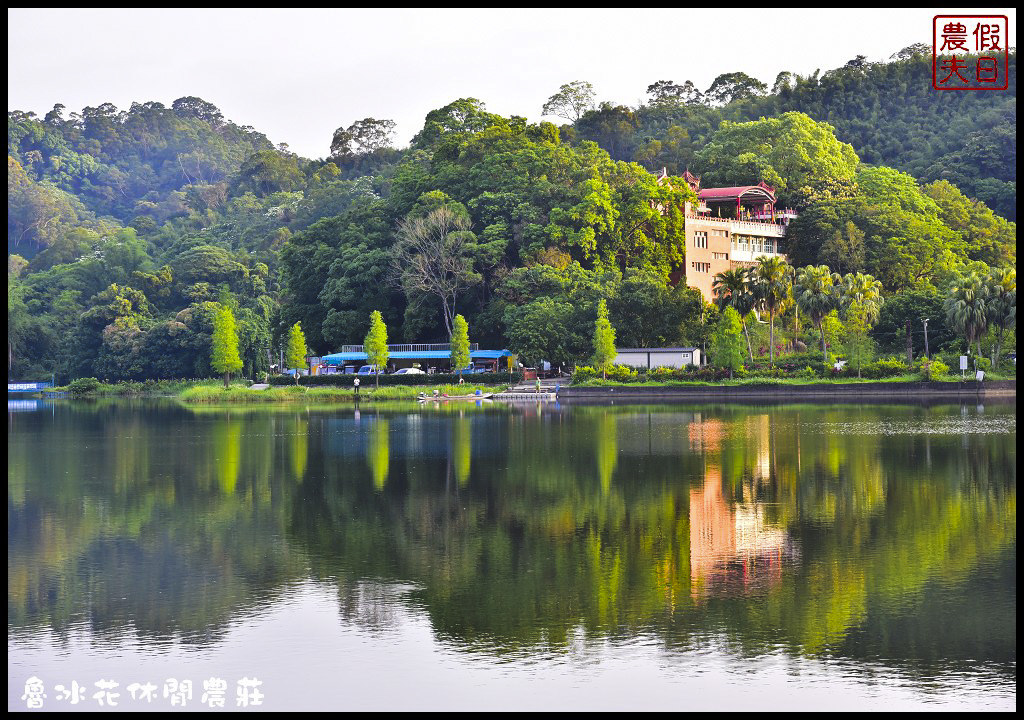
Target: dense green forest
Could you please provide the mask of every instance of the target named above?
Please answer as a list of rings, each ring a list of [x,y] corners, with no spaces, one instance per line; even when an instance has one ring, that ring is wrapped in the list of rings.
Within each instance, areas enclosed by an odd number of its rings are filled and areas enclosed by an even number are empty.
[[[235,311],[245,376],[268,370],[294,322],[301,322],[311,352],[324,353],[364,339],[372,310],[381,310],[392,341],[446,341],[456,311],[467,317],[473,342],[512,349],[526,359],[571,363],[586,359],[598,303],[605,300],[620,346],[706,343],[714,310],[694,290],[668,281],[684,264],[682,204],[693,195],[684,181],[658,183],[653,171],[702,173],[705,185],[768,182],[802,215],[791,227],[786,250],[795,266],[825,263],[840,273],[868,273],[880,281],[888,301],[873,332],[882,347],[899,348],[904,320],[931,306],[939,317],[948,286],[967,274],[1015,264],[1015,91],[938,93],[931,89],[930,59],[910,48],[890,63],[870,64],[860,58],[820,76],[779,75],[772,88],[741,72],[723,74],[705,91],[663,80],[649,86],[650,103],[634,108],[597,103],[587,82],[565,84],[544,107],[545,116],[564,116],[564,125],[492,115],[478,99],[462,98],[429,113],[408,148],[394,148],[392,121],[366,118],[335,131],[327,159],[305,160],[248,126],[235,125],[208,101],[186,96],[171,104],[135,103],[127,111],[105,104],[69,114],[60,104],[44,116],[9,111],[9,375],[19,379],[92,376],[113,379],[209,377],[213,315],[225,304]],[[933,326],[937,343],[959,341],[938,319]]]

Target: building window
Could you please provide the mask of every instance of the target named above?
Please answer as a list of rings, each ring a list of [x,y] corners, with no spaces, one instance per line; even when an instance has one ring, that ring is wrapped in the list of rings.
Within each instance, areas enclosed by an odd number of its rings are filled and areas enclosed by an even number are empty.
[[[708,246],[708,233],[705,231],[701,231],[699,232],[695,232],[694,237],[694,246],[697,248],[702,248],[706,249]]]

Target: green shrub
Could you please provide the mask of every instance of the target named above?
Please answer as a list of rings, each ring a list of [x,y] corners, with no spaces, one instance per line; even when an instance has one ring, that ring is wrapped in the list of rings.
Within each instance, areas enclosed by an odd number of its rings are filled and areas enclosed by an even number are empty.
[[[937,380],[949,374],[949,367],[940,360],[936,359],[930,361],[926,358],[921,358],[916,364],[916,368],[922,380],[927,381]]]
[[[729,378],[729,370],[710,366],[701,366],[696,372],[691,374],[688,379],[704,381],[721,381]]]
[[[577,383],[595,379],[600,375],[593,367],[585,365],[578,365],[575,369],[572,375],[572,381]]]
[[[631,367],[624,365],[614,365],[607,371],[607,379],[625,383],[638,381],[639,372]]]
[[[82,396],[94,392],[100,387],[101,383],[97,378],[90,377],[76,379],[68,385],[68,389],[73,396]]]
[[[877,379],[893,377],[903,374],[907,372],[907,366],[902,360],[891,358],[878,360],[864,365],[862,369],[862,377],[870,379]]]

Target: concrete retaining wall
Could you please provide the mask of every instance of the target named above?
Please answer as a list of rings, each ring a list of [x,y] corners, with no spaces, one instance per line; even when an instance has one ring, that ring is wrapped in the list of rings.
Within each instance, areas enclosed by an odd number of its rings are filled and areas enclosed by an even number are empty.
[[[558,395],[559,400],[717,400],[761,399],[775,401],[795,401],[818,400],[842,402],[879,401],[908,402],[943,399],[958,400],[1001,398],[1015,399],[1015,380],[978,383],[974,381],[958,383],[935,382],[891,383],[855,383],[804,385],[724,386],[665,386],[567,387],[561,389]]]

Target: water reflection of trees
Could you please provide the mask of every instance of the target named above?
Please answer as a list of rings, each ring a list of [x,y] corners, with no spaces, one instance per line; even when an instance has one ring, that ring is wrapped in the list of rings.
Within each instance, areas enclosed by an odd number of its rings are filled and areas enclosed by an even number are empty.
[[[281,592],[287,582],[308,575],[336,585],[344,619],[368,627],[387,627],[409,602],[426,610],[437,633],[460,646],[500,648],[563,647],[579,627],[589,637],[611,637],[641,629],[658,632],[669,646],[688,646],[709,632],[721,633],[741,651],[754,653],[782,644],[794,652],[921,658],[944,647],[917,648],[913,640],[941,622],[916,608],[936,606],[936,594],[960,594],[959,621],[977,629],[974,659],[1005,661],[1016,654],[997,625],[974,618],[1013,620],[988,600],[1014,596],[1015,579],[977,575],[1015,551],[1015,434],[931,435],[848,431],[892,417],[925,424],[948,410],[912,408],[584,408],[536,414],[477,409],[345,412],[131,411],[115,404],[88,418],[65,412],[46,424],[50,453],[11,441],[9,467],[9,623],[14,629],[46,623],[60,630],[82,617],[104,632],[131,624],[141,633],[209,638],[235,614]]]
[[[416,599],[428,609],[437,630],[449,639],[502,646],[561,645],[574,627],[601,637],[641,627],[661,627],[670,643],[686,642],[690,633],[709,626],[724,629],[740,646],[755,652],[782,643],[799,652],[837,651],[851,630],[866,622],[872,608],[912,608],[931,583],[962,584],[972,570],[1015,545],[1015,470],[1007,436],[974,435],[965,454],[959,437],[853,435],[831,432],[833,423],[875,419],[896,411],[927,421],[929,410],[905,409],[754,411],[750,409],[653,413],[595,408],[537,417],[478,418],[471,438],[508,437],[496,448],[473,449],[473,475],[464,487],[453,487],[446,475],[454,458],[395,457],[393,495],[374,502],[340,467],[326,473],[308,510],[291,528],[315,552],[314,571],[321,575],[358,577],[375,573],[416,582]],[[700,547],[700,532],[717,521],[724,534],[721,543]],[[701,519],[698,498],[715,517]]]
[[[86,623],[98,636],[115,635],[127,627],[151,637],[177,636],[201,642],[215,636],[237,612],[260,606],[302,571],[301,553],[281,540],[297,477],[287,471],[291,444],[305,445],[306,435],[295,416],[265,416],[257,421],[233,410],[196,414],[168,409],[134,412],[124,405],[106,404],[60,412],[39,425],[39,432],[10,435],[9,477],[25,490],[8,500],[9,544],[9,626],[16,630],[48,625],[62,635],[72,626]]]

